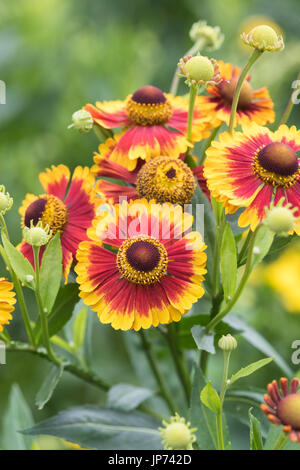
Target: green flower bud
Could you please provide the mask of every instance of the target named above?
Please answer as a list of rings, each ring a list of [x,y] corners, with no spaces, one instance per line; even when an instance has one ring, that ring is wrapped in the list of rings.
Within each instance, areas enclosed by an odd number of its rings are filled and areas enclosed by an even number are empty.
[[[279,236],[285,237],[292,233],[297,223],[298,219],[294,216],[294,212],[298,210],[295,208],[291,209],[291,203],[283,206],[284,198],[282,198],[274,208],[273,203],[266,213],[266,216],[263,222],[269,229]]]
[[[44,228],[41,221],[38,222],[36,226],[33,225],[33,221],[31,219],[31,226],[29,227],[25,226],[23,230],[23,234],[24,240],[28,243],[33,246],[41,246],[47,244],[50,239],[52,235],[52,231],[47,224]]]
[[[235,338],[232,335],[228,334],[226,336],[224,335],[220,338],[218,344],[219,348],[223,350],[224,351],[232,351],[237,348],[237,342]]]
[[[242,40],[248,45],[252,47],[261,51],[267,51],[271,52],[283,50],[284,46],[283,39],[281,36],[278,36],[274,29],[267,25],[260,25],[255,27],[247,34],[243,33],[241,36]]]
[[[224,36],[218,26],[214,27],[207,25],[207,21],[199,21],[194,23],[191,28],[189,33],[190,39],[196,43],[199,42],[205,42],[204,48],[210,50],[215,50],[220,48],[224,40]]]
[[[3,216],[12,206],[13,202],[13,200],[8,192],[5,192],[5,187],[2,185],[0,185],[0,212]]]
[[[176,413],[176,415],[170,418],[170,422],[163,421],[164,428],[159,428],[160,433],[163,438],[164,449],[169,450],[192,450],[193,448],[192,444],[195,442],[196,438],[194,434],[197,428],[190,428],[190,423],[186,422],[185,418],[181,417]]]
[[[189,86],[194,85],[214,85],[218,84],[221,80],[219,70],[215,60],[207,57],[201,56],[199,53],[195,56],[187,56],[179,60],[178,66],[181,72],[178,76],[187,78],[186,82]]]
[[[88,111],[82,109],[73,113],[72,118],[73,123],[68,126],[68,128],[72,128],[73,127],[79,131],[81,133],[88,133],[93,127],[93,119],[91,115]]]
[[[214,74],[214,68],[210,60],[206,57],[198,55],[193,57],[187,61],[184,67],[184,71],[187,76],[192,80],[199,81],[208,81],[212,79]]]

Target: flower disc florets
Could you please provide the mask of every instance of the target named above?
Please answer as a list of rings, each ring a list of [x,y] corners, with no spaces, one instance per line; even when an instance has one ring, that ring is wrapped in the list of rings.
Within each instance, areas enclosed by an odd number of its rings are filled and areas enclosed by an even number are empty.
[[[136,187],[139,197],[144,197],[148,200],[155,199],[158,203],[170,202],[170,203],[183,205],[191,202],[196,186],[193,174],[189,167],[181,160],[177,158],[167,157],[156,157],[144,165],[138,173]]]
[[[298,208],[292,208],[292,205],[289,203],[284,206],[283,205],[285,198],[282,198],[275,207],[273,202],[270,207],[266,212],[266,216],[263,222],[267,227],[277,235],[285,237],[289,235],[294,229],[298,220],[294,215]]]
[[[34,227],[33,222],[32,220],[31,223],[30,227],[25,226],[23,230],[23,234],[24,240],[28,243],[33,246],[41,246],[47,244],[50,239],[52,235],[52,231],[48,225],[44,226],[40,220]]]
[[[215,50],[220,48],[224,40],[224,33],[223,35],[219,26],[211,27],[213,26],[207,25],[207,21],[203,21],[199,21],[194,23],[191,28],[189,33],[190,39],[196,43],[199,41],[205,41],[205,49],[211,50]]]
[[[186,77],[186,82],[189,86],[194,85],[216,85],[220,83],[221,79],[218,66],[215,60],[203,56],[199,53],[195,56],[186,56],[180,59],[178,66],[181,72],[180,77]]]
[[[265,25],[259,25],[252,29],[248,34],[242,33],[241,37],[244,43],[262,52],[265,51],[273,52],[276,51],[280,51],[284,48],[284,44],[282,36],[278,36],[274,29],[269,26]]]
[[[166,450],[193,450],[193,442],[197,441],[194,434],[197,428],[191,428],[189,422],[186,422],[185,418],[181,417],[177,414],[169,419],[171,420],[168,422],[164,420],[162,423],[164,426],[163,428],[159,428],[160,433],[163,438],[162,442]]]

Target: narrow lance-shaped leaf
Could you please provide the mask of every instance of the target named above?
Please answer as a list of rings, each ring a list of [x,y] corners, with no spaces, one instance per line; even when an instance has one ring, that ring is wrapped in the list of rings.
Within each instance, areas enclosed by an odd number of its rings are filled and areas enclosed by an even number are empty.
[[[251,412],[252,408],[249,409],[250,430],[250,449],[253,450],[263,450],[263,444],[262,440],[261,427],[260,423],[257,418],[253,416]]]
[[[50,241],[47,246],[43,255],[40,270],[40,292],[43,306],[50,314],[60,288],[62,273],[62,252],[60,238],[60,233],[58,232]]]
[[[234,293],[235,292],[237,276],[237,256],[235,239],[229,224],[227,223],[224,230],[221,247],[221,274],[225,300],[230,300]]]
[[[259,369],[263,367],[273,361],[274,357],[269,357],[271,358],[266,358],[252,363],[245,367],[240,369],[239,371],[232,376],[230,380],[230,384],[232,384],[241,378],[245,377],[250,375]]]
[[[63,371],[63,365],[59,366],[55,364],[51,366],[50,370],[47,374],[43,383],[41,387],[36,396],[36,405],[40,411],[51,398],[56,387],[62,375]]]
[[[33,288],[35,275],[33,268],[30,262],[23,255],[18,249],[11,244],[4,233],[2,231],[2,238],[3,244],[6,254],[13,269],[19,279],[23,283],[27,286]]]

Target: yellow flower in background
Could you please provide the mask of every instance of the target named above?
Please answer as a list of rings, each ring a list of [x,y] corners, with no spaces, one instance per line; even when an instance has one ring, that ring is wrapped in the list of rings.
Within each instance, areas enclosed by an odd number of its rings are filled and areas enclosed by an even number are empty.
[[[11,312],[14,310],[14,305],[16,302],[15,298],[15,294],[12,290],[14,285],[6,279],[2,277],[0,280],[0,332],[2,332],[5,324],[6,326],[12,318]]]
[[[298,243],[285,250],[277,260],[267,266],[264,271],[264,276],[265,282],[269,285],[279,294],[286,309],[293,313],[300,313],[300,244]]]

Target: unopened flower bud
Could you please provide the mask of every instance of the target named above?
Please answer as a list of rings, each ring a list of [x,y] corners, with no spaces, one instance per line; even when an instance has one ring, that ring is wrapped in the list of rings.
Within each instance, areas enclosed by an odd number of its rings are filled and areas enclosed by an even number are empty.
[[[291,204],[287,204],[283,207],[284,198],[282,198],[274,208],[274,204],[267,210],[265,218],[263,222],[269,229],[279,236],[285,237],[292,233],[297,223],[298,219],[294,216],[294,212],[297,211],[297,208],[292,208]]]
[[[29,227],[25,226],[23,230],[23,236],[25,241],[31,245],[36,246],[41,246],[47,244],[50,239],[52,235],[52,229],[51,231],[48,225],[47,225],[43,227],[42,223],[40,220],[34,227],[33,222],[32,220],[31,222],[31,226]]]
[[[12,207],[13,201],[8,192],[5,192],[5,188],[2,184],[0,187],[0,213],[3,215]]]
[[[220,48],[224,40],[224,36],[218,26],[214,27],[207,25],[207,21],[199,21],[194,23],[191,28],[189,33],[191,40],[196,43],[202,41],[205,43],[204,48],[210,50],[215,50]]]
[[[219,348],[223,350],[224,351],[232,351],[237,348],[237,342],[235,338],[232,335],[228,334],[226,336],[224,335],[220,338],[218,344]]]
[[[187,79],[186,82],[189,86],[194,85],[215,85],[219,83],[221,79],[218,66],[215,60],[201,55],[199,53],[195,56],[188,56],[184,57],[179,61],[178,66],[182,74],[178,74],[178,75]]]
[[[189,422],[186,422],[185,418],[181,417],[176,413],[176,415],[170,418],[170,422],[164,421],[162,422],[164,426],[163,428],[159,428],[160,433],[163,438],[164,449],[169,450],[192,450],[193,448],[192,444],[196,439],[195,434],[196,428],[191,428]]]
[[[92,129],[93,125],[93,119],[91,115],[88,111],[82,109],[73,113],[72,118],[73,123],[68,126],[68,128],[72,128],[73,127],[82,133],[87,133]]]
[[[267,25],[260,25],[255,27],[247,34],[243,33],[241,36],[242,40],[248,45],[260,51],[270,51],[268,52],[280,51],[284,48],[284,44],[282,36],[278,36],[274,29]]]

